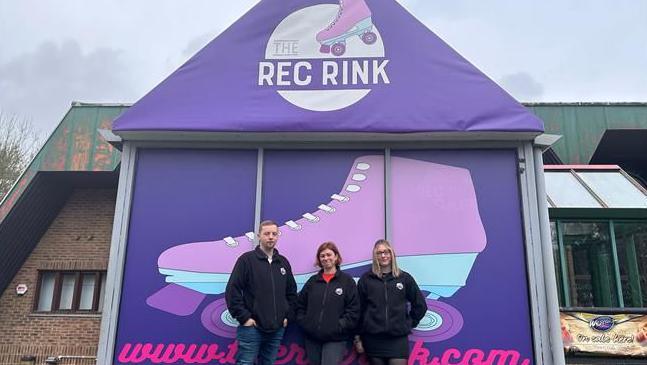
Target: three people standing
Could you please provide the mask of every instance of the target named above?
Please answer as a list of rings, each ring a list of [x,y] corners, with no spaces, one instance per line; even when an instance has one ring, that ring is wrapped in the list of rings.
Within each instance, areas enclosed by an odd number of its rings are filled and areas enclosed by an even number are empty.
[[[317,250],[315,263],[321,270],[307,281],[297,299],[295,282],[289,261],[275,249],[279,236],[278,227],[273,221],[265,221],[260,224],[259,246],[239,257],[227,285],[225,297],[230,314],[241,324],[237,329],[238,351],[236,364],[252,364],[258,356],[258,365],[269,365],[275,361],[288,319],[294,318],[290,310],[296,309],[296,320],[305,333],[306,354],[310,363],[314,365],[329,365],[341,363],[347,344],[355,333],[360,333],[356,338],[356,349],[365,351],[372,365],[406,365],[409,352],[407,337],[425,315],[427,308],[426,302],[415,280],[397,266],[395,252],[387,240],[378,240],[373,249],[372,269],[360,278],[357,286],[351,276],[341,271],[342,256],[334,242],[324,242]]]

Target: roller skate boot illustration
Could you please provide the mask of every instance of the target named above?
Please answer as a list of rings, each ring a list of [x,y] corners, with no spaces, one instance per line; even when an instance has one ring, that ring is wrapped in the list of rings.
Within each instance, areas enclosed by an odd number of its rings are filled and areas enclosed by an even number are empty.
[[[374,44],[377,40],[377,36],[373,31],[372,14],[364,0],[339,0],[339,10],[334,20],[324,29],[317,33],[316,40],[321,44],[320,49],[320,53],[331,53],[335,56],[342,56],[346,50],[346,40],[351,37],[358,36],[365,44],[370,45]]]
[[[469,171],[465,169],[401,157],[391,157],[391,185],[390,189],[392,241],[399,255],[399,265],[415,277],[422,290],[428,293],[427,302],[430,310],[413,333],[413,338],[427,342],[442,341],[455,335],[462,329],[463,319],[459,311],[439,299],[450,297],[465,284],[477,255],[485,248],[486,238],[479,214],[475,191]],[[291,220],[280,226],[279,250],[290,259],[297,284],[300,288],[316,270],[310,257],[322,241],[335,241],[345,255],[342,269],[357,278],[370,267],[372,259],[370,250],[376,239],[384,236],[384,156],[376,155],[356,158],[339,192],[331,195],[331,201],[318,206],[318,210],[304,214],[297,220]],[[227,237],[219,241],[188,243],[173,247],[163,252],[158,259],[159,272],[166,276],[167,286],[148,298],[147,305],[177,315],[191,315],[207,295],[219,295],[223,293],[237,257],[253,248],[254,233],[249,233],[236,237]],[[233,338],[238,324],[228,313],[224,300],[220,298],[205,307],[201,315],[201,322],[209,331],[220,336]]]
[[[415,339],[427,342],[436,342],[451,338],[459,332],[463,325],[462,315],[457,309],[438,299],[450,297],[459,289],[465,285],[469,274],[477,256],[486,247],[486,235],[479,213],[476,195],[470,173],[467,169],[400,157],[393,157],[391,161],[391,196],[392,238],[394,246],[399,255],[398,264],[406,271],[413,275],[422,290],[428,292],[427,301],[429,311],[412,334]]]
[[[344,271],[370,266],[372,259],[370,249],[376,238],[384,236],[384,156],[376,155],[357,158],[339,192],[331,195],[329,201],[318,206],[317,210],[303,214],[299,219],[287,221],[279,227],[280,235],[278,250],[290,260],[299,290],[310,276],[318,271],[313,262],[312,256],[319,244],[325,241],[334,241],[344,253]],[[207,295],[223,294],[237,257],[253,248],[254,233],[249,232],[237,237],[227,237],[218,241],[188,243],[169,248],[158,257],[158,269],[169,285],[150,296],[146,301],[149,306],[177,315],[191,315]],[[206,329],[219,336],[234,338],[238,323],[228,312],[223,297],[206,306],[201,315],[201,322]]]

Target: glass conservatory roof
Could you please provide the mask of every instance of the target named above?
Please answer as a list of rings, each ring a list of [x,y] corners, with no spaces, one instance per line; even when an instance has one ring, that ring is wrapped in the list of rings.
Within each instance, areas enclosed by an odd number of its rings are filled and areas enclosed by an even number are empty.
[[[549,207],[554,208],[647,208],[647,190],[643,187],[618,166],[614,165],[544,165],[545,172],[546,190],[548,197]]]

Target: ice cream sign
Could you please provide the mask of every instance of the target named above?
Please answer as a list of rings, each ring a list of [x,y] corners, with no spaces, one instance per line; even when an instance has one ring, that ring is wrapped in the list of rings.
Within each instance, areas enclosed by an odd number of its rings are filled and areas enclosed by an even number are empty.
[[[331,111],[341,109],[356,103],[367,95],[374,86],[389,84],[388,69],[389,60],[385,56],[384,44],[377,28],[372,19],[372,14],[364,0],[340,0],[339,5],[331,4],[321,4],[301,9],[285,17],[275,29],[267,43],[264,60],[258,63],[258,86],[272,88],[287,101],[296,106],[313,111]]]

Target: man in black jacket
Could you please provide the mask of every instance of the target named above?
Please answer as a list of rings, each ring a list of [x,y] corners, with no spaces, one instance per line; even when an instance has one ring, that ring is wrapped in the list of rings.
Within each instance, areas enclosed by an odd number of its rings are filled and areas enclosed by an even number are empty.
[[[260,223],[259,234],[259,246],[239,257],[226,287],[225,297],[229,312],[240,324],[237,330],[238,350],[236,358],[236,364],[253,364],[257,356],[259,365],[271,365],[275,361],[281,340],[288,322],[288,318],[292,318],[292,313],[296,299],[296,285],[289,262],[275,247],[279,237],[278,225],[272,221],[264,221]]]

